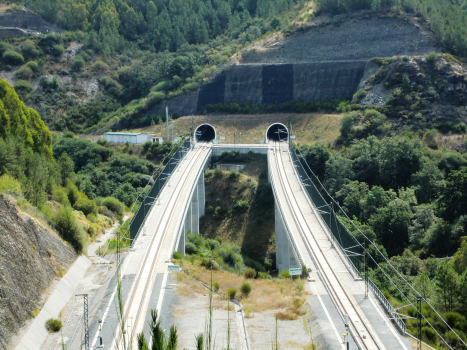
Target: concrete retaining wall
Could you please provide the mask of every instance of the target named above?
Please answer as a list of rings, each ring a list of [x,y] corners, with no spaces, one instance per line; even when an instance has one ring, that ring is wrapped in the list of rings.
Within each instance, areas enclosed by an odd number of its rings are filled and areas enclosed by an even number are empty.
[[[45,327],[46,320],[53,318],[58,318],[59,314],[74,294],[75,290],[85,275],[87,270],[93,264],[90,260],[84,256],[80,256],[71,267],[66,274],[60,281],[49,297],[43,308],[33,321],[26,333],[15,348],[15,350],[39,350],[42,344],[45,340],[48,334],[48,332]]]

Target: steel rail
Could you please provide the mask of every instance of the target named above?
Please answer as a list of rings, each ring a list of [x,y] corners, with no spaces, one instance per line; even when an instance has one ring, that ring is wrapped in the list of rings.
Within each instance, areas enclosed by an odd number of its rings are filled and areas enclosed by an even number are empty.
[[[130,298],[125,305],[126,309],[124,317],[125,321],[128,318],[131,307],[133,303],[137,288],[147,262],[152,248],[157,237],[156,233],[160,228],[163,220],[159,220],[157,227],[155,230],[149,246],[146,251],[145,257],[139,270],[138,275],[133,284],[130,294]],[[170,203],[173,199],[174,194],[180,186],[181,188],[193,170],[193,166],[206,148],[201,144],[196,152],[190,161],[187,167],[189,171],[185,178],[185,180],[178,183],[169,198],[168,202]],[[168,224],[173,213],[172,212],[161,236],[161,243],[157,248],[156,253],[153,260],[156,261],[162,245],[162,242],[167,232]],[[144,288],[143,295],[141,301],[145,298],[151,277],[153,275],[155,264],[152,264],[149,275]],[[118,348],[123,335],[119,326],[118,328],[115,344]],[[142,303],[140,303],[135,319],[134,325],[136,325],[141,313]],[[161,218],[165,216],[169,207],[167,204],[164,209]],[[130,344],[133,338],[134,327],[133,327],[129,341]],[[182,192],[180,189],[174,203],[176,203]]]
[[[294,202],[305,222],[305,229],[299,219],[295,220],[299,229],[299,234],[314,254],[317,255],[313,247],[307,234],[305,234],[306,228],[311,234],[312,230],[308,223],[302,210],[295,197],[290,195],[292,188],[289,180],[286,175],[282,173],[284,163],[282,155],[282,146],[279,142],[280,151],[275,153],[276,162],[275,163],[281,184],[284,190],[284,194],[292,209],[292,202]],[[358,330],[355,324],[356,319],[352,320],[349,316],[350,326],[354,328],[354,332],[365,349],[385,349],[379,343],[363,320],[363,319],[359,311],[352,302],[345,288],[332,268],[321,247],[318,243],[315,237],[311,235],[312,238],[319,250],[319,252],[328,268],[332,273],[339,286],[346,298],[348,303],[351,307],[358,318],[358,320],[365,328],[367,333],[371,338],[373,344],[367,344]],[[339,294],[336,288],[330,280],[329,276],[325,275],[322,262],[316,256],[315,262],[320,271],[321,276],[323,276],[324,281],[331,289],[335,296]],[[335,297],[335,298],[339,304],[340,309],[349,314],[341,298]],[[294,215],[298,214],[294,210],[290,210]],[[289,191],[285,185],[286,181],[289,189]],[[282,167],[279,166],[279,160]]]

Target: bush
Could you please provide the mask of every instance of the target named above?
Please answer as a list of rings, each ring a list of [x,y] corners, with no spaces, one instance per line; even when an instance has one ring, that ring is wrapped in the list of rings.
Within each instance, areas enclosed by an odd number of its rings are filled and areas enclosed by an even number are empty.
[[[7,51],[13,51],[13,47],[9,44],[4,42],[0,42],[0,54],[2,55]]]
[[[1,176],[0,177],[0,192],[7,191],[7,190],[12,191],[14,191],[18,193],[22,193],[21,186],[19,182],[13,177],[11,175],[5,174]]]
[[[20,53],[10,50],[9,50],[5,52],[4,52],[2,57],[7,64],[18,65],[22,64],[24,62],[24,58],[23,57]]]
[[[70,205],[67,194],[67,190],[65,188],[58,186],[53,190],[52,195],[52,199],[55,201],[64,205]]]
[[[268,277],[267,273],[265,272],[258,272],[258,277],[261,279],[267,279]]]
[[[217,168],[214,171],[214,177],[217,178],[222,178],[223,174],[223,171],[221,169]]]
[[[238,171],[234,170],[231,170],[229,173],[229,174],[228,178],[233,181],[237,181],[240,175]]]
[[[254,278],[256,277],[256,273],[255,269],[251,268],[247,268],[244,272],[244,274],[243,272],[245,278]]]
[[[83,68],[84,68],[85,64],[84,60],[82,58],[78,58],[74,60],[72,64],[72,68],[73,70],[78,72],[79,71]]]
[[[237,291],[235,288],[231,288],[229,289],[228,289],[227,293],[227,297],[230,299],[234,299],[236,295]]]
[[[215,217],[213,218],[222,218],[224,216],[224,212],[222,208],[219,206],[215,208],[215,211],[213,216]]]
[[[206,242],[206,246],[209,247],[210,250],[215,250],[220,244],[217,240],[209,239]]]
[[[87,198],[83,196],[80,196],[78,200],[72,205],[75,210],[83,212],[83,214],[87,216],[91,214],[97,215],[98,212],[97,207],[94,201]]]
[[[86,244],[86,237],[84,233],[80,229],[77,222],[72,210],[69,206],[56,211],[53,217],[53,221],[58,227],[58,232],[63,235],[63,238],[69,242],[70,242],[73,247],[79,253],[81,252]]]
[[[438,54],[435,52],[431,52],[427,55],[426,60],[427,62],[431,64],[433,64],[437,59],[438,58]]]
[[[241,293],[245,295],[246,296],[248,296],[250,294],[251,290],[251,286],[248,282],[244,282],[241,286],[240,289]]]
[[[15,90],[19,92],[28,92],[32,91],[33,87],[33,85],[29,82],[25,80],[18,80],[15,85]]]
[[[174,251],[173,254],[173,259],[177,259],[179,260],[183,258],[183,256],[180,252]]]
[[[107,197],[102,200],[101,205],[106,207],[118,216],[122,216],[124,213],[125,205],[117,199],[112,197]]]
[[[30,69],[31,69],[31,71],[35,73],[39,72],[40,68],[39,69],[39,65],[38,63],[34,61],[29,61],[31,62],[26,63],[24,67],[26,67]]]
[[[94,63],[92,68],[94,71],[101,72],[108,69],[110,67],[107,64],[100,60],[99,60]]]
[[[214,292],[215,291],[219,291],[220,287],[218,282],[214,282],[213,285]]]
[[[40,52],[36,48],[36,47],[33,42],[30,41],[26,41],[22,46],[21,48],[23,55],[29,58],[34,58],[38,56],[39,56]]]
[[[15,77],[18,79],[28,80],[32,77],[33,73],[31,69],[28,67],[24,66],[15,72]]]
[[[46,329],[50,332],[59,332],[62,327],[62,322],[59,320],[51,318],[46,321]]]
[[[187,242],[185,246],[185,250],[186,254],[191,254],[189,255],[195,254],[197,253],[197,249],[195,245],[196,244],[190,243],[192,242]]]
[[[65,50],[61,45],[54,45],[50,52],[54,57],[58,58],[62,56],[64,54]]]
[[[290,279],[290,274],[289,270],[284,270],[280,273],[279,277],[288,279],[289,277]]]

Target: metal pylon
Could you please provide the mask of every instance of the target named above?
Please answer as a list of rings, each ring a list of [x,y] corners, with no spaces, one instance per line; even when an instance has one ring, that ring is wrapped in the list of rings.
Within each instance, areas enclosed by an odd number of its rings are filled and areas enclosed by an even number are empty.
[[[421,326],[422,317],[421,302],[422,298],[421,297],[417,297],[417,350],[422,350],[422,343],[421,345],[422,337],[422,329],[421,331],[422,325]]]
[[[78,294],[75,296],[83,296],[84,302],[84,313],[83,317],[84,333],[84,348],[85,350],[89,350],[90,349],[89,342],[89,333],[88,314],[88,294]]]

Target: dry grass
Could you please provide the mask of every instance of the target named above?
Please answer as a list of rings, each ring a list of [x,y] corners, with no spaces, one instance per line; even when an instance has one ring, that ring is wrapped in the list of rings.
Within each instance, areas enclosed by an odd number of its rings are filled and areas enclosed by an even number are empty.
[[[275,113],[277,114],[243,115],[219,115],[195,116],[193,119],[195,127],[201,124],[206,123],[213,125],[218,135],[225,136],[225,143],[234,143],[234,132],[235,134],[235,143],[244,144],[252,142],[252,132],[253,134],[253,143],[259,143],[259,140],[264,140],[265,133],[270,125],[277,122],[287,124],[290,120],[294,132],[296,133],[297,141],[302,144],[312,144],[318,141],[322,142],[326,144],[335,140],[340,134],[340,121],[343,114],[331,114],[315,113],[293,114]],[[182,117],[174,120],[174,135],[179,135],[187,132],[192,125],[192,117]],[[165,138],[166,136],[166,124],[160,124],[158,125],[131,130],[133,132],[146,132],[160,134]],[[240,132],[243,134],[240,141]],[[170,127],[170,137],[172,134]]]
[[[247,317],[253,317],[255,312],[260,312],[273,310],[278,312],[279,319],[285,319],[280,317],[279,313],[287,315],[287,319],[296,319],[300,316],[306,313],[305,305],[307,292],[303,291],[298,291],[296,282],[293,288],[289,280],[277,279],[272,280],[254,279],[249,279],[252,289],[248,297],[245,297],[238,293],[236,298],[240,299],[244,307]],[[183,261],[183,269],[185,273],[184,280],[188,289],[194,289],[198,279],[204,283],[209,285],[211,271],[198,265]],[[244,277],[223,271],[213,271],[213,280],[219,283],[220,288],[219,293],[225,294],[229,288],[235,288],[238,290],[245,279]],[[189,296],[189,291],[182,291],[183,295]]]

